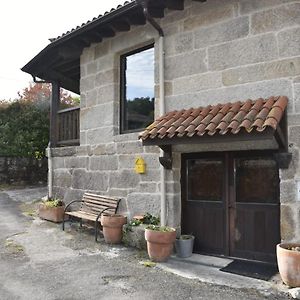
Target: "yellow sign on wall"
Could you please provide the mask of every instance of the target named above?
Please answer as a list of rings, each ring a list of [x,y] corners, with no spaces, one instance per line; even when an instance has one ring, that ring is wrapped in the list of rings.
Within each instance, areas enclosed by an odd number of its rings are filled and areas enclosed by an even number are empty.
[[[146,171],[146,165],[144,159],[140,157],[138,157],[137,159],[136,157],[135,164],[135,172],[138,174],[144,174]]]

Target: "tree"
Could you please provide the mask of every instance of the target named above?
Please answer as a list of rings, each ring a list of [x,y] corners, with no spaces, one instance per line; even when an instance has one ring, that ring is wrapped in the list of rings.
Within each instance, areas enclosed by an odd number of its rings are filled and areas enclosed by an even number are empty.
[[[18,100],[21,101],[36,103],[41,101],[46,100],[50,103],[51,91],[51,84],[49,83],[35,83],[28,85],[30,86],[25,88],[20,92],[21,91],[18,92],[19,98]],[[72,107],[73,106],[78,106],[80,102],[80,98],[78,97],[74,97],[67,91],[61,88],[60,91],[60,108]]]
[[[51,84],[45,83],[40,84],[31,84],[18,93],[19,97],[13,101],[0,100],[0,156],[8,156],[31,157],[36,155],[36,153],[44,153],[44,152],[49,140],[49,114],[51,90]],[[70,93],[62,89],[61,90],[60,98],[61,102],[60,108],[71,107],[79,104],[79,98],[73,98]]]

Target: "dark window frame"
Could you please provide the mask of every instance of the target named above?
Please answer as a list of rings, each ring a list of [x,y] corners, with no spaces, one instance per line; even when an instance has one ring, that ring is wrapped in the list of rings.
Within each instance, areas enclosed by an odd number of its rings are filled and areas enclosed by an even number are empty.
[[[154,49],[154,43],[152,43],[145,46],[136,49],[125,53],[120,56],[120,114],[119,118],[120,122],[119,130],[120,134],[139,132],[144,129],[143,128],[131,130],[126,130],[125,122],[126,122],[127,105],[126,92],[126,57],[139,53],[152,48]],[[153,88],[154,90],[154,85]]]

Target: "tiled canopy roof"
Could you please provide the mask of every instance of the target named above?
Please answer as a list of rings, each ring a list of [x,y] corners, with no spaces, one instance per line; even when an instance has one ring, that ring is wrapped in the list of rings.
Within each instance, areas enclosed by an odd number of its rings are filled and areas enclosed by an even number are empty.
[[[236,134],[242,131],[250,133],[251,131],[261,132],[269,127],[276,130],[277,126],[280,121],[287,106],[288,99],[284,96],[278,97],[271,97],[267,99],[248,100],[244,102],[237,102],[233,103],[219,104],[212,106],[193,108],[169,112],[156,120],[150,125],[139,136],[143,141],[157,138],[160,139],[171,139],[175,137],[188,137],[210,135],[208,136],[231,134]]]

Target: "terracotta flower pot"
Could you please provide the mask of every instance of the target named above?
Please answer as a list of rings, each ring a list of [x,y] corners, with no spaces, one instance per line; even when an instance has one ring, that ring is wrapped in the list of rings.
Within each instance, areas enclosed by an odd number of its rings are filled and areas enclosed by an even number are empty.
[[[59,223],[63,221],[63,218],[65,206],[51,207],[49,207],[44,204],[40,204],[38,210],[38,214],[40,218],[50,221],[54,222]]]
[[[300,244],[290,243],[286,243],[288,244],[278,244],[276,248],[277,252],[277,259],[279,271],[281,277],[283,282],[287,285],[291,287],[300,287],[300,251],[288,250],[292,247],[300,247]]]
[[[101,224],[103,228],[103,232],[104,238],[106,243],[112,244],[116,244],[121,243],[122,239],[122,231],[123,225],[127,223],[127,217],[126,217],[122,215],[108,215],[106,214],[101,216]]]
[[[157,262],[162,262],[167,260],[171,254],[173,249],[174,244],[176,237],[176,232],[174,228],[172,228],[172,231],[166,232],[149,229],[145,229],[145,238],[147,242],[147,248],[148,254],[151,260]]]

